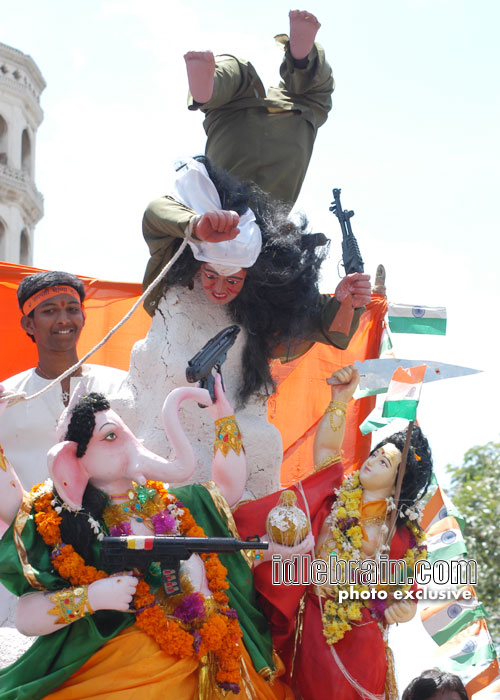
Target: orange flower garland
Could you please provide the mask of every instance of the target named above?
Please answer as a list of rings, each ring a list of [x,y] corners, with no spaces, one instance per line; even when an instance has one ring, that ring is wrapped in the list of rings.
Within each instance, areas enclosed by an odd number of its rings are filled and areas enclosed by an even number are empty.
[[[52,506],[53,492],[47,492],[37,498],[36,493],[45,485],[41,484],[34,487],[31,493],[36,498],[34,505],[36,526],[45,543],[53,547],[52,562],[54,567],[62,577],[75,586],[83,586],[108,576],[104,571],[100,571],[94,567],[86,565],[82,557],[77,553],[71,545],[62,545],[60,527],[61,519]]]
[[[192,633],[185,629],[186,625],[175,619],[167,618],[146,581],[139,579],[134,598],[134,605],[137,611],[136,620],[138,627],[153,638],[165,653],[179,658],[194,657],[201,659],[209,652],[213,653],[217,662],[216,680],[221,687],[238,692],[241,680],[240,669],[241,648],[240,643],[242,635],[236,612],[228,606],[229,600],[224,591],[230,587],[226,579],[227,571],[215,553],[201,554],[205,567],[208,585],[218,609],[207,615]],[[34,503],[36,528],[46,544],[53,548],[51,557],[53,565],[57,572],[74,586],[87,585],[97,580],[109,577],[107,573],[85,563],[84,559],[69,545],[62,544],[60,528],[61,517],[53,507],[54,494],[43,484],[34,487],[31,493]],[[190,537],[206,537],[204,530],[198,526],[188,508],[182,505],[182,512],[178,517],[180,534]],[[176,502],[176,497],[169,493],[161,482],[149,481],[146,487],[155,489],[166,507]]]

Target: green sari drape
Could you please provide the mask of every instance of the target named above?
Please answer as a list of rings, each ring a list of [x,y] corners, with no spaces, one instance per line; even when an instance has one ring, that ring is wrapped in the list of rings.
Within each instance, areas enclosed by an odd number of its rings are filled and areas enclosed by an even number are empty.
[[[0,700],[39,700],[56,689],[85,663],[101,646],[135,621],[134,614],[115,611],[98,611],[50,634],[42,636],[12,665],[0,671]],[[50,550],[36,530],[33,510],[24,517],[20,528],[19,519],[13,522],[0,541],[0,581],[13,593],[18,596],[42,590],[54,591],[66,588],[70,585],[53,570],[50,558]],[[238,553],[218,555],[228,571],[230,605],[237,611],[245,645],[257,670],[265,675],[268,669],[272,669],[272,643],[267,623],[263,614],[257,606],[251,571],[244,557]],[[227,521],[232,518],[225,502],[218,494],[218,510],[211,495],[215,490],[199,485],[190,485],[173,490],[175,494],[191,511],[196,521],[208,536],[234,536]],[[86,562],[100,568],[100,543],[96,540],[93,550],[93,561]]]

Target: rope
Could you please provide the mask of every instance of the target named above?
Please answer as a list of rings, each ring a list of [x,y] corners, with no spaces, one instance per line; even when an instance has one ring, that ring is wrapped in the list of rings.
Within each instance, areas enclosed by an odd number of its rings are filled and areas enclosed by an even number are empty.
[[[402,455],[395,487],[394,497],[393,495],[395,505],[397,506],[401,493],[403,479],[406,471],[407,461],[411,440],[413,428],[415,421],[410,421],[408,425]],[[389,545],[392,539],[396,529],[398,516],[402,509],[402,505],[398,508],[396,507],[391,514],[386,541],[386,545]]]
[[[106,335],[101,341],[85,354],[85,356],[59,376],[51,381],[46,387],[31,395],[27,396],[25,392],[17,393],[10,393],[6,392],[0,395],[0,402],[6,402],[8,407],[12,406],[22,401],[29,401],[39,397],[53,388],[53,387],[78,370],[85,361],[105,344],[129,319],[143,301],[151,292],[154,288],[166,275],[173,265],[178,259],[186,247],[191,237],[191,233],[187,230],[187,235],[179,248],[174,255],[166,264],[154,280],[153,280],[127,313]]]

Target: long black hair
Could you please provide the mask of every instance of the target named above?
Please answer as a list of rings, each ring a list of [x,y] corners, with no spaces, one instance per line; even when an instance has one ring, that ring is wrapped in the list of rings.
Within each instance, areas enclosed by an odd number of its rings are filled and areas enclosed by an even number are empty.
[[[404,512],[406,508],[411,507],[425,496],[431,481],[433,465],[431,450],[428,441],[423,434],[419,426],[413,424],[409,450],[406,463],[406,468],[402,483],[400,496],[396,507]],[[402,454],[406,438],[406,431],[402,430],[384,439],[374,448],[373,452],[389,443],[395,445]],[[405,525],[409,518],[398,517],[398,526]]]
[[[269,367],[270,360],[275,356],[277,348],[300,338],[307,338],[311,330],[318,326],[320,312],[318,286],[320,267],[328,252],[327,238],[322,234],[309,234],[307,218],[303,217],[296,223],[289,218],[289,206],[272,199],[253,183],[242,182],[226,172],[218,169],[204,155],[196,158],[203,163],[220,197],[223,208],[236,211],[241,216],[250,205],[262,234],[262,248],[256,263],[248,269],[242,291],[227,305],[232,319],[248,332],[242,359],[243,370],[239,398],[243,406],[252,393],[262,390],[270,394],[275,388]],[[189,245],[166,277],[166,286],[177,284],[192,288],[194,277],[202,263],[195,259]],[[176,249],[182,244],[179,238]]]

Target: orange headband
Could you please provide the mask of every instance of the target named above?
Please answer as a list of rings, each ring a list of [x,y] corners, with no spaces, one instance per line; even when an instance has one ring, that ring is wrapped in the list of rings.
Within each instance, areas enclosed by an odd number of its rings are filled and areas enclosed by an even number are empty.
[[[22,310],[23,314],[27,315],[41,303],[52,297],[63,294],[71,295],[81,303],[80,295],[73,287],[66,285],[57,285],[50,287],[44,288],[27,299],[23,305]]]

